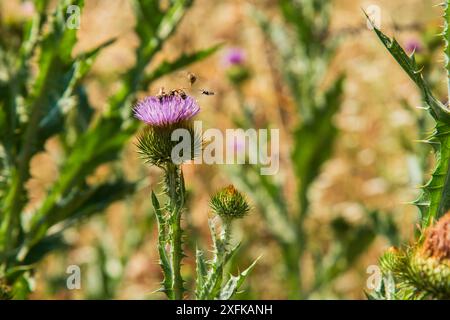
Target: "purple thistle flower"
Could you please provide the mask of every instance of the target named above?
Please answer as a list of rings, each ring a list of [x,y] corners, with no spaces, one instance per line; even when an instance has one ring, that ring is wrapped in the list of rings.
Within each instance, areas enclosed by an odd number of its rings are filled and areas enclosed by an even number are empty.
[[[422,50],[422,46],[420,42],[421,41],[419,41],[415,39],[412,39],[407,42],[405,48],[407,53],[408,52],[410,54],[414,52],[418,53]]]
[[[182,122],[190,119],[200,111],[200,108],[196,101],[192,97],[188,96],[181,97],[180,95],[164,95],[160,97],[149,96],[138,102],[134,108],[134,116],[138,119],[149,125],[158,127],[170,125]]]
[[[245,53],[242,49],[236,48],[231,48],[233,49],[229,49],[229,50],[225,56],[225,60],[226,64],[231,65],[240,65],[244,63],[245,61]]]

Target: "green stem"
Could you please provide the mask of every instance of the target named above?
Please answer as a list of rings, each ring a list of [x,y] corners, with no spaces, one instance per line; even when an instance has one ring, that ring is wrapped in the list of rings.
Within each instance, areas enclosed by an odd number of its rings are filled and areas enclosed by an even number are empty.
[[[167,240],[167,225],[163,210],[161,208],[158,200],[155,194],[152,191],[152,202],[154,207],[157,220],[158,234],[158,251],[160,259],[160,266],[161,266],[164,278],[162,283],[164,291],[169,299],[172,300],[174,299],[173,295],[172,286],[172,270],[166,250]]]
[[[229,251],[229,245],[231,237],[231,220],[227,220],[223,222],[223,228],[221,238],[223,247],[224,255],[223,253],[224,257]]]
[[[290,244],[281,244],[282,248],[283,256],[285,263],[287,280],[286,283],[288,291],[287,294],[288,299],[295,300],[304,298],[302,291],[302,282],[300,268],[301,251],[296,243]]]
[[[215,232],[215,228],[213,223],[210,224],[211,236],[212,236],[214,252],[213,253],[214,256],[211,262],[211,266],[206,279],[203,287],[200,292],[197,296],[197,300],[202,300],[215,299],[215,290],[222,280],[223,276],[223,271],[224,265],[227,259],[230,252],[228,247],[230,242],[231,234],[231,221],[227,221],[223,221],[223,223],[221,232],[218,238]]]
[[[184,203],[184,184],[181,172],[181,168],[171,163],[169,163],[166,168],[166,176],[167,190],[169,197],[169,206],[171,214],[170,221],[171,249],[172,286],[173,298],[176,300],[182,300],[184,291],[183,280],[181,274],[181,262],[183,257],[182,244],[181,214]]]

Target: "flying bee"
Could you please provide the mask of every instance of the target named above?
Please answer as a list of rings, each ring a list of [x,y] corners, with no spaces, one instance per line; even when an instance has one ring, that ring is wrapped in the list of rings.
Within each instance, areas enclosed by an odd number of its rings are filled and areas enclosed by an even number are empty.
[[[187,72],[187,76],[190,84],[191,86],[197,81],[197,77],[194,73],[190,72]]]
[[[209,96],[214,95],[215,95],[215,92],[203,89],[200,90],[201,94]]]

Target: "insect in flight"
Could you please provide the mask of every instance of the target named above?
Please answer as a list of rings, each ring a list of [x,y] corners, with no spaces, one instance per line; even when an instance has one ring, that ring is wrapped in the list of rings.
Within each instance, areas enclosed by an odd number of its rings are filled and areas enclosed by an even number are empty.
[[[191,86],[197,81],[197,76],[193,73],[188,71],[187,74],[188,79]]]
[[[201,94],[209,96],[214,95],[215,95],[215,92],[204,89],[202,89],[200,90]]]

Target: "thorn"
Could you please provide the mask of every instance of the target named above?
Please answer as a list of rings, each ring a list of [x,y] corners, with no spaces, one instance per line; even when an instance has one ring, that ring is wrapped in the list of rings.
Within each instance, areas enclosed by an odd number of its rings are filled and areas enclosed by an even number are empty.
[[[413,140],[413,142],[420,143],[430,144],[434,144],[439,145],[439,143],[438,142],[434,142],[429,140],[423,139],[425,140],[417,139],[415,140]]]

